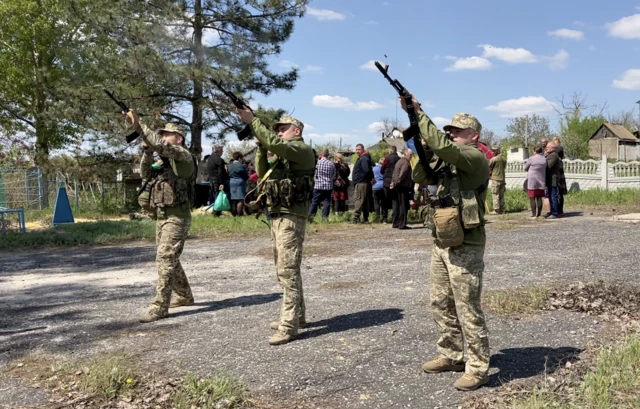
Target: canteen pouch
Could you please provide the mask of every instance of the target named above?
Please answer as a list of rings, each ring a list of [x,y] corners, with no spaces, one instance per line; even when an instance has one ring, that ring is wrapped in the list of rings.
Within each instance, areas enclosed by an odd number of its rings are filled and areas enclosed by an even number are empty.
[[[151,211],[151,194],[153,183],[149,182],[139,194],[137,199],[141,209],[143,212],[150,213]]]
[[[479,209],[478,202],[475,191],[471,190],[465,191],[460,191],[461,200],[462,204],[462,223],[465,229],[472,229],[479,226],[481,222],[479,214]]]
[[[460,220],[460,213],[457,207],[449,207],[445,208],[438,208],[435,212],[433,219],[433,221],[435,228],[435,233],[438,244],[441,248],[455,247],[463,244],[464,238],[464,232]]]
[[[267,180],[264,185],[264,193],[266,197],[267,206],[272,207],[278,206],[280,203],[280,193],[279,184],[277,180]]]
[[[423,226],[428,229],[433,230],[435,227],[433,222],[435,211],[435,210],[432,206],[428,205],[423,207],[420,213],[421,220],[423,221]]]
[[[280,199],[283,206],[288,208],[292,206],[294,202],[295,198],[295,189],[291,180],[292,179],[287,179],[289,178],[280,180],[280,187],[279,185],[280,193]]]
[[[151,194],[152,202],[152,206],[157,207],[171,207],[176,203],[174,189],[169,180],[163,180],[156,183],[153,188]]]

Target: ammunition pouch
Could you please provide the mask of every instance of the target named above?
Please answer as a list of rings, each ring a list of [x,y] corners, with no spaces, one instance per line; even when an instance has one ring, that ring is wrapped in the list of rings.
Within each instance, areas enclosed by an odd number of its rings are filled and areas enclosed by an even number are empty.
[[[142,210],[146,213],[151,213],[151,193],[153,186],[154,182],[151,180],[145,182],[145,184],[141,187],[141,191],[139,192],[137,200]]]
[[[433,218],[433,223],[435,230],[435,239],[440,248],[444,248],[460,246],[464,240],[464,231],[461,224],[459,207],[450,207],[448,208],[440,208],[436,209]]]
[[[267,206],[272,207],[283,206],[288,208],[292,206],[296,203],[302,203],[310,201],[312,197],[313,187],[313,182],[310,176],[302,176],[295,179],[295,182],[288,178],[277,180],[267,180],[264,185],[263,193],[266,198],[266,202]]]

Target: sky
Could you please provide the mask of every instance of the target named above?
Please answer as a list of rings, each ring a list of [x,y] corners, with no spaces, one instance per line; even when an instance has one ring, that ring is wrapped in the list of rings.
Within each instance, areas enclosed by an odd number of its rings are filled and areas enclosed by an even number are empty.
[[[273,69],[283,71],[292,66],[300,67],[300,78],[291,92],[277,92],[267,97],[255,95],[253,100],[268,107],[283,108],[305,123],[303,137],[314,144],[342,140],[342,145],[373,144],[378,140],[376,123],[384,117],[398,118],[406,122],[406,113],[399,108],[395,91],[375,68],[372,61],[376,60],[389,65],[389,73],[418,98],[427,114],[441,127],[457,112],[467,112],[476,116],[484,127],[502,136],[510,118],[534,113],[549,117],[552,127],[558,127],[558,116],[554,110],[561,98],[580,91],[590,104],[607,104],[610,113],[633,109],[637,116],[640,97],[640,1],[539,0],[535,2],[507,0],[477,1],[467,0],[445,1],[312,0],[303,19],[296,20],[293,34],[283,46],[281,54],[268,60]]]

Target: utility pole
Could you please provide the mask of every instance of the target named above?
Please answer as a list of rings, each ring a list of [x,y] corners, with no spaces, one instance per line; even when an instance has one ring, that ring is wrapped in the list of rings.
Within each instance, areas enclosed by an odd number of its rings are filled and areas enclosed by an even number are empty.
[[[526,118],[525,127],[525,147],[529,147],[529,135],[528,118],[528,114],[524,117]]]

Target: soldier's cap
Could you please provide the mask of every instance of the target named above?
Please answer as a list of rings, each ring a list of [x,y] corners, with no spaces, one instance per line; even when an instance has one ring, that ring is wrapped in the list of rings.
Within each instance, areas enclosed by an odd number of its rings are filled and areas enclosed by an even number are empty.
[[[276,132],[278,127],[283,124],[289,124],[293,125],[297,127],[298,127],[302,132],[304,128],[304,124],[300,121],[293,117],[289,115],[283,115],[280,119],[279,121],[274,124],[273,125],[272,129]]]
[[[186,138],[186,134],[184,130],[180,128],[177,124],[173,123],[167,123],[164,128],[163,128],[158,131],[161,135],[164,132],[174,132],[180,134],[183,138],[184,139]]]
[[[450,132],[451,128],[467,129],[469,128],[473,129],[477,132],[480,133],[482,129],[482,126],[475,116],[465,113],[456,113],[452,119],[451,124],[444,126],[443,128],[446,132]]]

